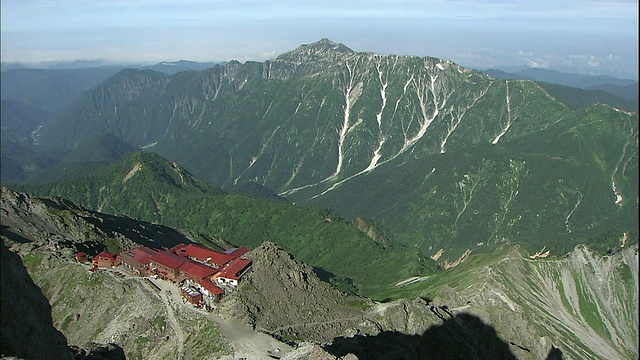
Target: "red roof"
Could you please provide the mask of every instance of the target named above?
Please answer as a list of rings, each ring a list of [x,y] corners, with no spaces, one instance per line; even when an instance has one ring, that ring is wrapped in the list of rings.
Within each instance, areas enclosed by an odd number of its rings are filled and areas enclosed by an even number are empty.
[[[219,266],[223,266],[233,259],[235,256],[227,254],[222,253],[193,244],[190,244],[184,247],[179,247],[177,246],[173,249],[177,249],[176,253],[182,256],[194,258],[200,261],[213,264],[218,264]]]
[[[124,252],[123,253],[134,259],[137,262],[146,265],[150,264],[150,256],[158,252],[157,251],[143,246],[140,246],[133,248]]]
[[[187,260],[181,267],[180,265],[180,270],[188,274],[192,277],[198,279],[202,279],[215,274],[218,270],[213,268],[193,261]]]
[[[152,249],[141,245],[130,250],[138,250],[138,251],[146,253],[146,254],[150,255],[154,254],[158,252],[158,250]]]
[[[200,285],[211,293],[215,295],[218,295],[224,293],[224,290],[214,284],[208,280],[202,279],[199,283]]]
[[[183,243],[179,244],[168,250],[175,253],[179,253],[179,250],[184,248],[188,246],[187,245]]]
[[[239,274],[251,264],[251,260],[237,258],[231,263],[227,266],[221,271],[221,277],[235,279],[237,280],[239,278]]]
[[[108,252],[102,252],[95,256],[97,257],[94,258],[107,258],[113,261],[115,261],[116,258],[116,254]]]
[[[150,257],[148,254],[142,253],[137,253],[133,258],[135,261],[141,264],[148,265],[150,262]]]
[[[249,248],[244,246],[241,246],[237,248],[228,249],[230,250],[225,251],[225,254],[233,255],[234,256],[239,257],[245,254],[251,250]]]
[[[78,252],[77,254],[76,252],[76,257],[83,257],[87,256],[87,254],[83,252]]]
[[[167,250],[160,252],[156,253],[150,256],[150,260],[153,261],[170,269],[174,269],[174,270],[178,268],[187,261],[186,259],[176,255]]]

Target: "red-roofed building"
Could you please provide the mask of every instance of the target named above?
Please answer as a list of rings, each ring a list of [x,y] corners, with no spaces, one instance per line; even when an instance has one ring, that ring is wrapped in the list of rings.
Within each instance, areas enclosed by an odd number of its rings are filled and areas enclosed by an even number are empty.
[[[205,279],[204,279],[199,282],[196,285],[204,296],[203,295],[203,299],[216,303],[218,303],[225,291],[210,281]]]
[[[178,255],[182,256],[219,268],[225,265],[235,258],[237,256],[222,253],[194,244],[190,244],[185,246],[181,246],[182,244],[170,249]]]
[[[181,278],[184,279],[190,280],[196,283],[203,279],[210,277],[219,271],[217,269],[191,260],[187,260],[181,265],[179,269]]]
[[[110,268],[116,266],[119,262],[119,258],[116,254],[108,252],[101,252],[93,258],[92,265],[96,268]]]
[[[183,249],[187,247],[187,245],[183,243],[177,245],[172,248],[169,249],[169,251],[170,251],[177,254],[179,251],[179,250]]]
[[[140,246],[121,252],[120,256],[121,258],[121,262],[131,269],[134,274],[142,276],[147,275],[150,268],[150,257],[159,251],[148,248],[144,246]]]
[[[181,288],[181,294],[186,300],[192,304],[196,305],[201,302],[202,298],[202,294],[198,291],[195,289],[191,287],[186,286]]]
[[[77,262],[81,263],[85,263],[88,262],[88,254],[87,254],[83,252],[79,252],[75,254],[75,258]]]
[[[156,271],[157,274],[164,279],[178,282],[182,280],[180,276],[179,268],[188,260],[183,257],[178,256],[168,250],[163,251],[150,255],[150,262],[149,266]]]
[[[220,284],[229,284],[233,286],[237,286],[241,276],[246,269],[251,265],[251,260],[236,258],[226,266],[218,273],[214,276]]]

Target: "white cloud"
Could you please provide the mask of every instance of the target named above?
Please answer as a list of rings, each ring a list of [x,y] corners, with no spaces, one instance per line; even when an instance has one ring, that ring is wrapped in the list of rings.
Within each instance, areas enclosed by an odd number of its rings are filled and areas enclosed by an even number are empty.
[[[555,1],[497,0],[300,0],[296,1],[274,0],[133,0],[2,0],[1,42],[3,59],[29,59],[65,57],[124,58],[160,56],[159,60],[186,58],[228,60],[234,58],[260,61],[272,58],[299,45],[325,37],[342,42],[357,51],[370,51],[389,54],[444,57],[465,65],[488,66],[534,64],[539,67],[572,66],[599,67],[614,66],[637,72],[638,45],[638,1],[576,0]]]

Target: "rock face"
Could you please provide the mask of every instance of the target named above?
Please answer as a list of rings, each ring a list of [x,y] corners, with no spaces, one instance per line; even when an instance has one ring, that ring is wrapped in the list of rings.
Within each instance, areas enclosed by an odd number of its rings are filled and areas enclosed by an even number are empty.
[[[155,224],[145,223],[128,218],[110,215],[88,210],[62,198],[44,198],[17,192],[2,186],[0,191],[2,222],[2,234],[11,241],[11,248],[21,253],[28,253],[39,247],[68,256],[72,254],[73,249],[94,255],[110,247],[113,252],[140,244],[153,248],[169,247],[181,243],[192,242],[187,237],[173,229]]]
[[[324,342],[341,335],[353,328],[358,328],[363,321],[364,310],[373,304],[366,299],[343,293],[320,280],[309,265],[299,262],[291,255],[270,242],[265,242],[245,256],[252,260],[251,270],[243,279],[238,290],[227,297],[220,305],[220,313],[245,321],[256,329],[266,332],[285,340],[293,340],[304,339]]]
[[[92,343],[86,350],[76,346],[68,346],[66,337],[53,326],[51,306],[39,287],[34,283],[26,269],[19,255],[9,250],[3,239],[0,248],[0,283],[2,291],[0,297],[1,318],[0,333],[0,357],[14,357],[24,359],[48,359],[59,360],[63,359],[90,360],[125,360],[126,356],[123,349],[115,343],[103,344]]]
[[[67,345],[67,339],[53,325],[51,314],[51,307],[39,287],[34,284],[18,255],[10,251],[2,242],[1,247],[0,274],[2,292],[0,306],[2,310],[1,337],[1,346],[0,351],[3,356],[15,356],[27,359],[73,359],[73,355]]]
[[[299,262],[291,255],[269,242],[264,242],[261,246],[248,253],[247,257],[253,261],[250,273],[246,274],[237,291],[231,294],[221,303],[220,312],[245,321],[256,329],[299,344],[296,350],[287,355],[286,359],[370,359],[411,359],[415,358],[438,359],[456,358],[481,359],[515,359],[510,344],[501,337],[494,328],[473,314],[453,312],[445,306],[436,306],[427,299],[399,300],[389,303],[375,303],[370,300],[342,293],[319,279],[308,265]]]

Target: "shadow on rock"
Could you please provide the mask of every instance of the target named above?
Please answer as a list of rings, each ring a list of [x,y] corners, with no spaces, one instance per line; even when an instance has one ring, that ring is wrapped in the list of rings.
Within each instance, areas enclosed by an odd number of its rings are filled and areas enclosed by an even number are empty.
[[[444,320],[442,324],[430,327],[421,335],[409,335],[393,331],[386,331],[373,336],[367,335],[360,335],[336,338],[331,344],[324,347],[326,351],[337,357],[342,357],[350,353],[354,354],[360,359],[478,359],[505,360],[516,359],[510,348],[508,343],[499,338],[494,328],[486,324],[478,317],[463,313]]]
[[[562,360],[563,358],[563,353],[560,349],[555,347],[556,346],[552,346],[546,358],[546,360]]]

